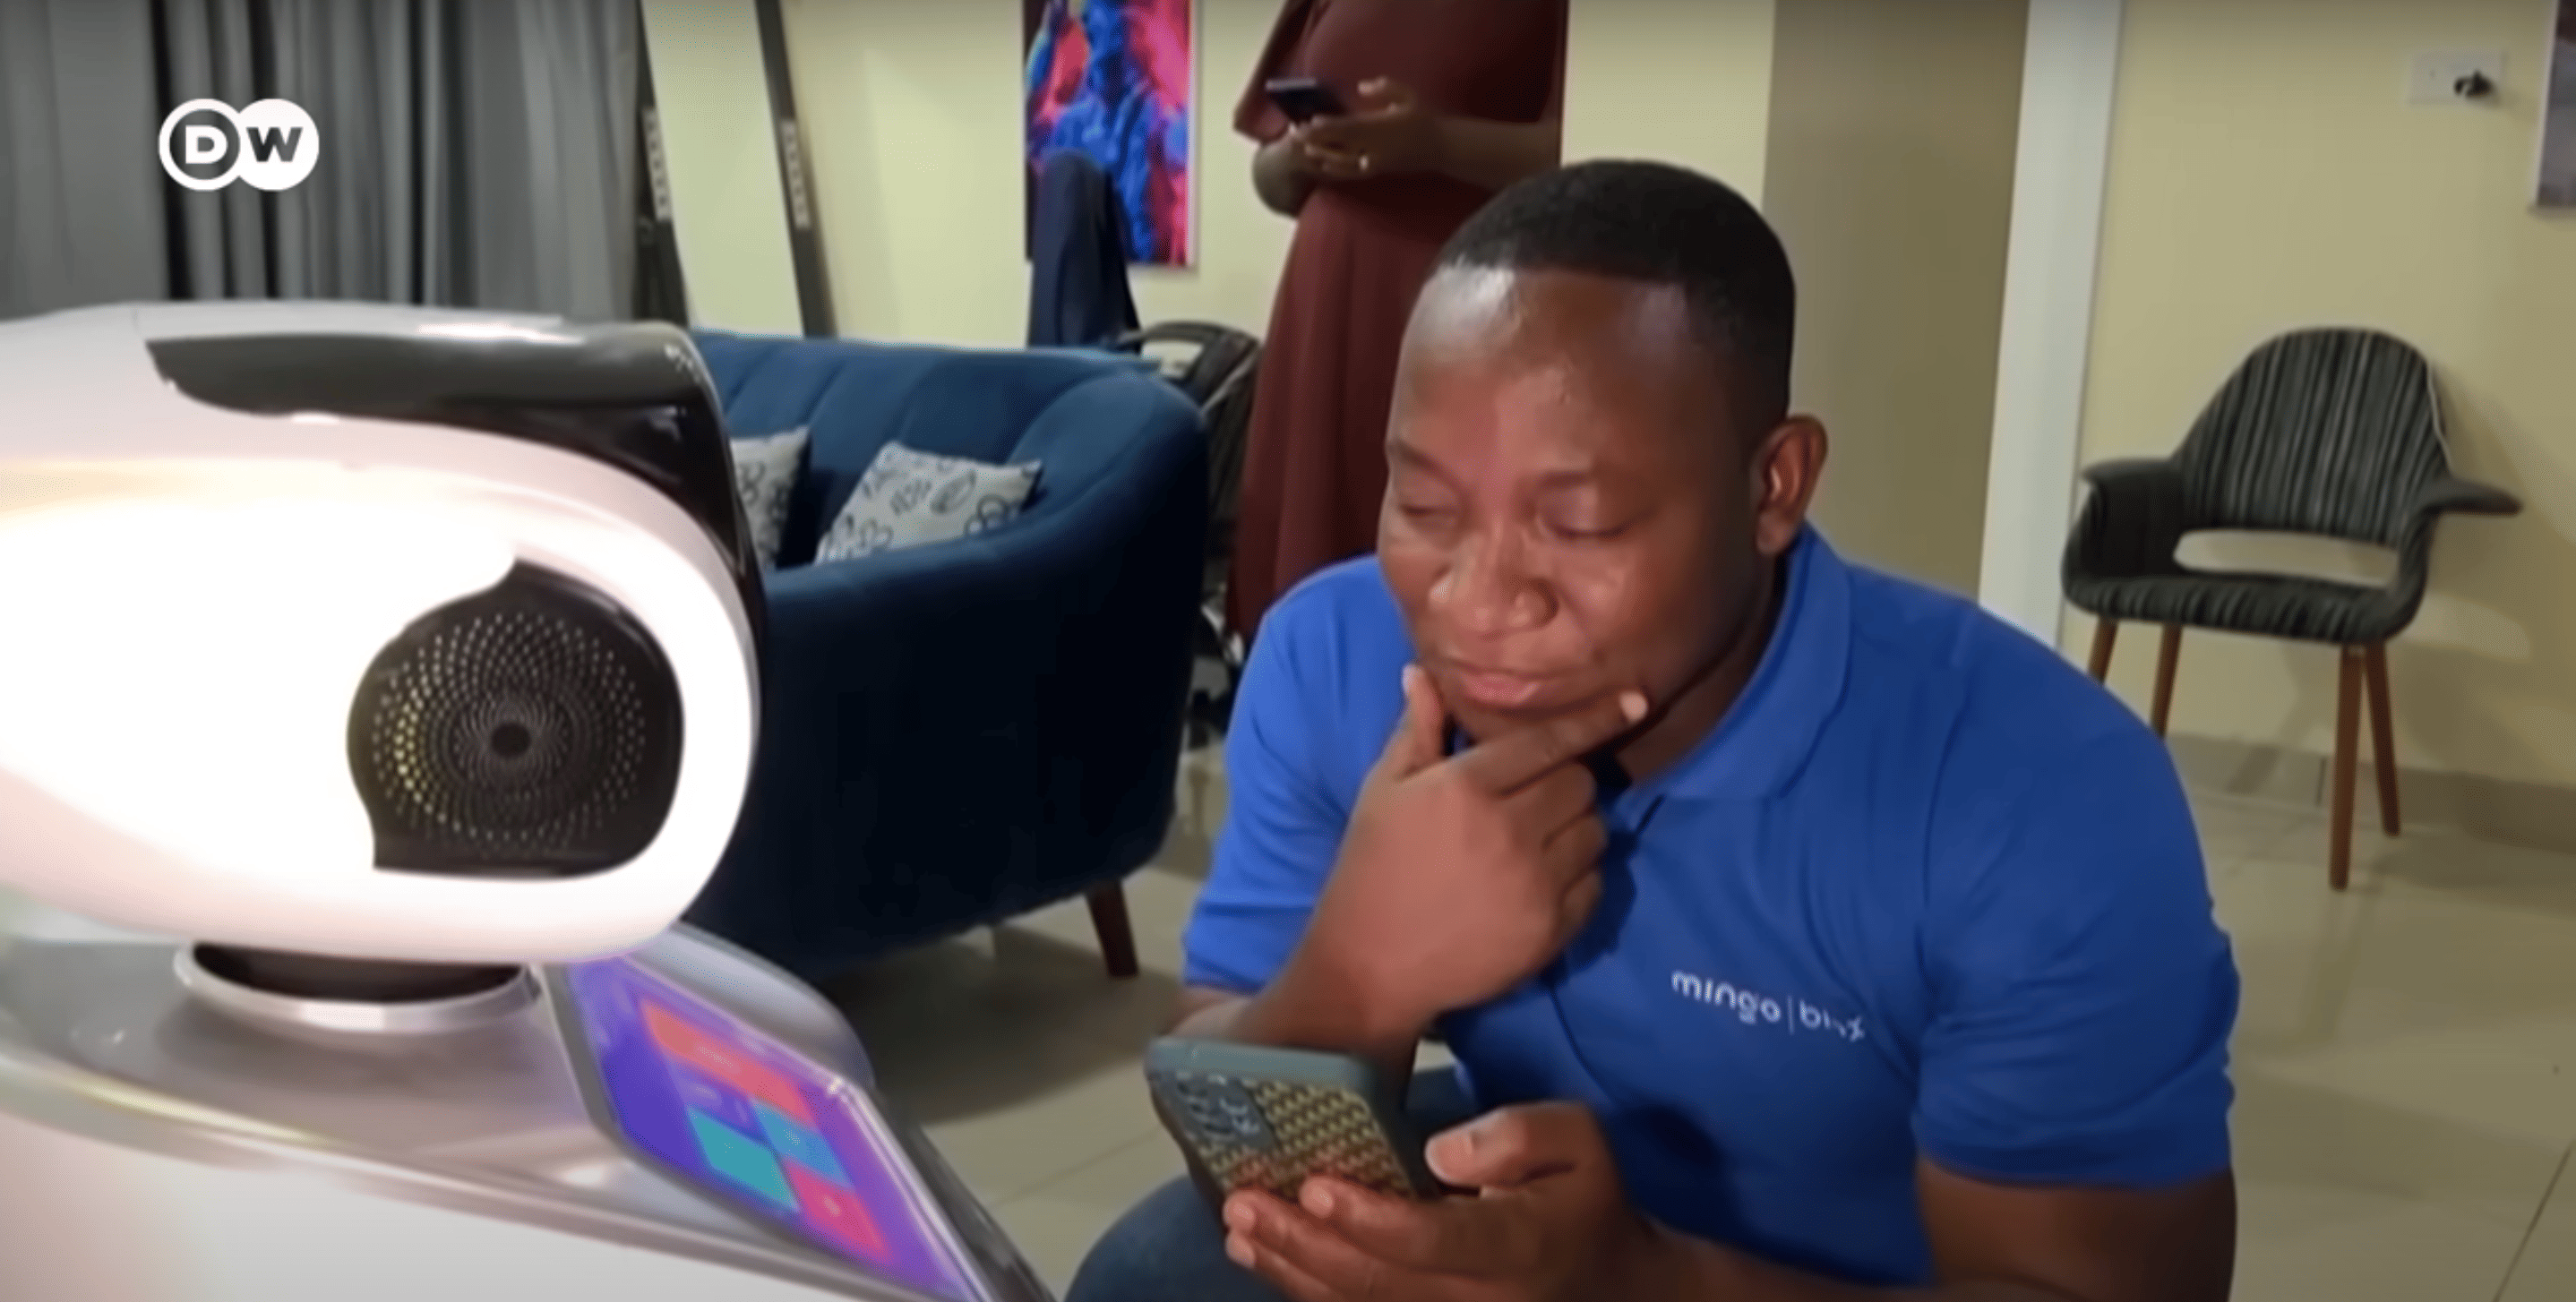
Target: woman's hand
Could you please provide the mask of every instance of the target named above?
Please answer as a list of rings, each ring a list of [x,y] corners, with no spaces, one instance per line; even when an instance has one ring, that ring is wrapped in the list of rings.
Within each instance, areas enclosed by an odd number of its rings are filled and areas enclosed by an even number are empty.
[[[1357,104],[1351,114],[1314,119],[1291,134],[1300,141],[1306,168],[1325,180],[1348,181],[1380,176],[1413,174],[1439,170],[1442,164],[1442,138],[1440,117],[1424,108],[1415,92],[1397,81],[1381,78],[1361,85]]]

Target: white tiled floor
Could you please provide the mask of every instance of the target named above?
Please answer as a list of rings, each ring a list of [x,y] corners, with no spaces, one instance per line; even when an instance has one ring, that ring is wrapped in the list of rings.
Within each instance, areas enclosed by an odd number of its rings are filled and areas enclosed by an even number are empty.
[[[2576,1133],[2576,858],[2497,847],[2428,827],[2395,840],[2359,833],[2353,889],[2339,898],[2326,889],[2324,823],[2313,811],[2209,797],[2198,804],[2221,916],[2235,939],[2246,987],[2236,1064],[2242,1221],[2237,1302],[2529,1302],[2576,1297],[2576,1177],[2562,1177]],[[1136,1061],[1175,986],[1179,930],[1206,860],[1205,832],[1222,817],[1221,777],[1203,752],[1183,782],[1184,827],[1167,856],[1129,885],[1148,974],[1128,984],[1102,976],[1086,911],[1078,903],[876,968],[834,992],[869,1039],[896,1099],[921,1117],[1045,1272],[1061,1285],[1111,1218],[1179,1168],[1143,1102]]]

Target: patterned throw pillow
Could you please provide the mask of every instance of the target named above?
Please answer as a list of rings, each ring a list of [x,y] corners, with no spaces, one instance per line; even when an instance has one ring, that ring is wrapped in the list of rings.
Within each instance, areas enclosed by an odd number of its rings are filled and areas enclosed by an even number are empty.
[[[756,553],[764,572],[776,566],[794,488],[810,438],[810,429],[801,427],[786,432],[731,441],[735,487],[752,531]]]
[[[894,442],[883,447],[817,548],[816,563],[860,557],[990,530],[1016,518],[1035,486],[1041,463],[997,465],[924,453]]]

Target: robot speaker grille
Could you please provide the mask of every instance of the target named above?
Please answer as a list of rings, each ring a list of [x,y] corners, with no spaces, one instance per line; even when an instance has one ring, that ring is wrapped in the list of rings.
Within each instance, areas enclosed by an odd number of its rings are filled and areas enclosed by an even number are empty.
[[[349,760],[375,831],[378,868],[453,875],[570,877],[611,869],[640,855],[662,828],[677,787],[682,717],[675,675],[651,634],[603,593],[556,573],[522,564],[495,588],[428,613],[381,651],[362,684],[350,716]]]

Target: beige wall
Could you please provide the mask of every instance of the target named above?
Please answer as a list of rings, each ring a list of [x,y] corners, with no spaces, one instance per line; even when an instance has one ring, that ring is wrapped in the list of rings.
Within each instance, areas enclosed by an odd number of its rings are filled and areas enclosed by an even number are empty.
[[[1964,593],[1975,593],[1980,570],[2005,270],[2017,149],[2027,0],[1779,0],[1762,198],[1798,269],[1802,291],[1796,403],[1826,421],[1833,447],[1815,515],[1843,551],[1856,558]]]
[[[2576,223],[2529,210],[2548,0],[2348,0],[2343,5],[2245,4],[2240,0],[2129,0],[2082,444],[2085,460],[2168,451],[2235,361],[2267,335],[2304,324],[2349,323],[2388,328],[2428,351],[2447,386],[2456,467],[2521,493],[2530,509],[2516,521],[2453,520],[2437,544],[2433,600],[2392,654],[2401,764],[2507,780],[2576,785]],[[2185,641],[2174,731],[2321,752],[2331,745],[2334,670],[2331,652],[2208,635]],[[2508,51],[2503,102],[2493,107],[2405,105],[2401,71],[2413,50],[2492,47]],[[2228,539],[2185,552],[2219,564],[2320,566],[2332,573],[2384,573],[2385,562],[2337,547],[2284,548]],[[2154,638],[2129,636],[2115,681],[2133,700],[2144,697]],[[2092,630],[2078,617],[2064,635],[2073,651]]]
[[[839,324],[847,335],[1002,346],[1024,338],[1027,274],[1021,252],[1019,3],[1008,0],[787,0],[784,13]],[[664,103],[692,301],[710,323],[793,330],[796,325],[750,0],[647,0],[658,88]],[[1568,76],[1569,156],[1638,155],[1686,161],[1759,193],[1769,86],[1771,0],[1594,0],[1576,5]],[[1198,267],[1181,272],[1138,268],[1134,285],[1147,320],[1199,318],[1263,330],[1289,227],[1260,207],[1247,182],[1250,148],[1230,131],[1231,112],[1278,10],[1274,0],[1200,0]]]
[[[785,17],[801,118],[812,150],[816,195],[842,332],[878,338],[984,345],[1013,345],[1025,339],[1028,282],[1023,247],[1020,7],[1016,0],[786,0]],[[1249,150],[1230,130],[1233,103],[1267,33],[1273,7],[1257,0],[1205,0],[1200,9],[1197,268],[1184,271],[1138,268],[1133,280],[1145,319],[1210,319],[1262,330],[1288,227],[1259,207],[1248,186]]]
[[[1773,209],[1797,257],[1807,302],[1800,371],[1801,400],[1833,423],[1838,448],[1821,513],[1854,553],[1968,591],[1975,581],[2017,108],[2022,0],[1581,0],[1572,7],[1567,88],[1567,157],[1658,157],[1711,172]],[[785,0],[789,45],[839,326],[847,335],[1004,346],[1024,337],[1027,272],[1021,250],[1019,0]],[[648,0],[647,12],[693,306],[707,324],[794,331],[797,323],[751,0]],[[1230,114],[1278,10],[1277,0],[1201,0],[1197,268],[1134,272],[1146,319],[1209,318],[1262,332],[1290,226],[1259,206],[1246,179],[1251,149],[1230,131]]]
[[[1650,158],[1689,166],[1724,180],[1758,203],[1762,197],[1773,76],[1774,0],[1571,0],[1563,150],[1567,159]]]
[[[767,94],[752,0],[642,0],[649,54],[673,195],[674,220],[693,317],[698,325],[755,332],[799,332],[801,316],[787,240]]]

